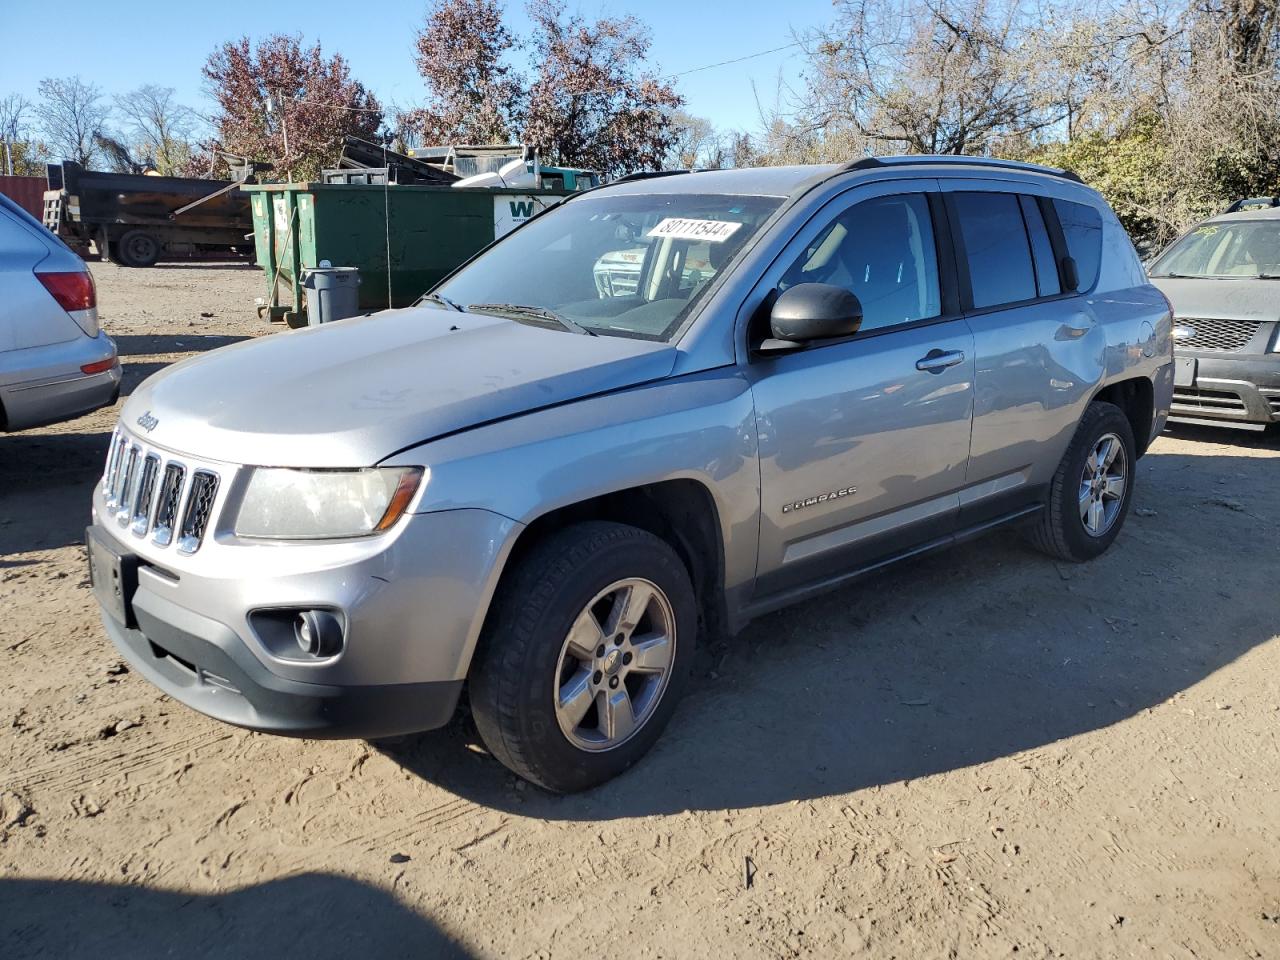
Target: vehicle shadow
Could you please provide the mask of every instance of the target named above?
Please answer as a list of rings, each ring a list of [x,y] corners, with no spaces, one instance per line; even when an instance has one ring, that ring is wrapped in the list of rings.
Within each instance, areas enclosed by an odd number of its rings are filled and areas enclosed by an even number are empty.
[[[120,357],[161,355],[204,352],[252,338],[244,335],[218,335],[193,333],[180,335],[164,334],[134,334],[112,335]]]
[[[1187,424],[1171,422],[1166,426],[1166,432],[1171,436],[1190,441],[1224,444],[1257,449],[1280,449],[1280,426],[1269,426],[1265,431],[1249,431],[1228,427],[1212,427],[1195,424]]]
[[[83,543],[93,485],[101,476],[111,435],[108,429],[93,432],[63,433],[30,432],[0,435],[0,556]]]
[[[128,397],[147,379],[156,373],[171,365],[171,361],[139,362],[126,360],[122,365],[121,392],[121,397]]]
[[[152,889],[144,886],[50,880],[0,879],[0,957],[94,958],[252,958],[301,957],[314,958],[387,957],[461,958],[471,956],[430,921],[399,902],[392,894],[345,877],[309,872],[227,893],[204,895]]]
[[[923,777],[1018,754],[1114,724],[1165,702],[1277,634],[1280,617],[1273,572],[1280,567],[1280,501],[1268,492],[1275,458],[1152,455],[1141,462],[1136,510],[1111,552],[1086,565],[1060,564],[1035,553],[1011,530],[909,563],[755,623],[721,650],[702,651],[689,694],[650,756],[622,777],[582,796],[555,797],[533,789],[515,791],[511,776],[495,762],[465,762],[465,750],[476,738],[465,720],[433,734],[378,747],[409,771],[478,803],[546,819],[602,819],[673,813],[688,809],[731,809],[808,799]],[[1188,555],[1187,545],[1220,541],[1233,544],[1204,565]],[[1218,496],[1217,476],[1237,477],[1231,498]]]
[[[244,257],[230,260],[225,259],[207,260],[196,259],[171,261],[155,264],[150,267],[141,269],[162,270],[173,270],[180,269],[184,270],[219,271],[247,271],[257,269],[256,263],[251,255],[246,254]]]

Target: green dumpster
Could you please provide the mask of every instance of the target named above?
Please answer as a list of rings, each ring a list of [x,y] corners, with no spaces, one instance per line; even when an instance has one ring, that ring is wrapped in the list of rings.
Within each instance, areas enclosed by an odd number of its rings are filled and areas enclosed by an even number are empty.
[[[294,183],[290,184],[247,184],[241,188],[251,195],[257,262],[266,274],[267,296],[260,302],[259,315],[300,327],[307,324],[304,290],[296,278],[322,263],[360,268],[359,306],[362,312],[409,305],[454,268],[495,239],[569,194],[570,190],[507,188],[454,188],[445,186]]]

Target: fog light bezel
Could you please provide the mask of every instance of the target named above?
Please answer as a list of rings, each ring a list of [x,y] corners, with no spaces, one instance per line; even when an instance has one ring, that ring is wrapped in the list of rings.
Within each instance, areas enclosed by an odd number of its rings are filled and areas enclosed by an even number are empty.
[[[345,612],[339,608],[322,604],[293,604],[284,606],[257,608],[248,612],[247,619],[252,632],[266,652],[274,659],[291,663],[314,664],[330,662],[341,656],[345,651],[349,622]],[[323,621],[328,624],[328,638],[315,649],[322,652],[311,653],[299,640],[298,620],[308,614],[314,622]]]

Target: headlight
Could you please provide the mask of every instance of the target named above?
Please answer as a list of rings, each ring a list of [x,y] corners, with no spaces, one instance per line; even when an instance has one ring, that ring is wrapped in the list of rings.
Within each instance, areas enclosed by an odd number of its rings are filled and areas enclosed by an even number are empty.
[[[351,470],[315,470],[272,468],[255,468],[241,503],[235,525],[235,533],[240,537],[282,539],[330,539],[363,536],[387,530],[402,516],[424,478],[424,470],[418,466]]]

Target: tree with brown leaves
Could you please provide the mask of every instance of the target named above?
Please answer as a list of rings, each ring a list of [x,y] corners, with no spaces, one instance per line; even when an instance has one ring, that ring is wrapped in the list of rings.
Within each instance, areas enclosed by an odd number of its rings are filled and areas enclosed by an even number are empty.
[[[305,49],[297,36],[271,35],[253,46],[247,37],[221,45],[209,58],[203,70],[220,109],[213,122],[223,150],[258,161],[273,163],[277,172],[292,179],[315,179],[323,167],[336,165],[346,135],[376,138],[383,116],[381,106],[371,92],[353,78],[343,56],[324,57],[319,43]]]
[[[429,90],[426,106],[400,115],[405,131],[428,143],[492,143],[517,138],[537,147],[550,162],[593,169],[608,175],[661,166],[677,141],[677,124],[672,115],[684,102],[675,89],[645,66],[651,42],[647,29],[634,17],[604,18],[592,22],[564,12],[550,0],[532,0],[528,10],[534,27],[528,43],[532,64],[525,73],[506,62],[520,47],[505,25],[499,0],[434,0],[417,39],[417,64]]]
[[[517,129],[523,93],[518,75],[503,60],[516,43],[503,22],[501,5],[495,0],[434,0],[427,12],[426,21],[416,38],[416,65],[428,88],[428,97],[425,106],[400,114],[400,126],[417,134],[424,144],[462,143],[483,144],[507,142]]]
[[[673,87],[645,67],[651,41],[648,30],[634,17],[604,18],[590,24],[577,15],[566,15],[553,0],[533,0],[528,11],[535,25],[534,46],[537,69],[529,91],[523,138],[555,162],[597,170],[609,177],[636,170],[659,168],[677,139],[671,113],[684,103]]]

